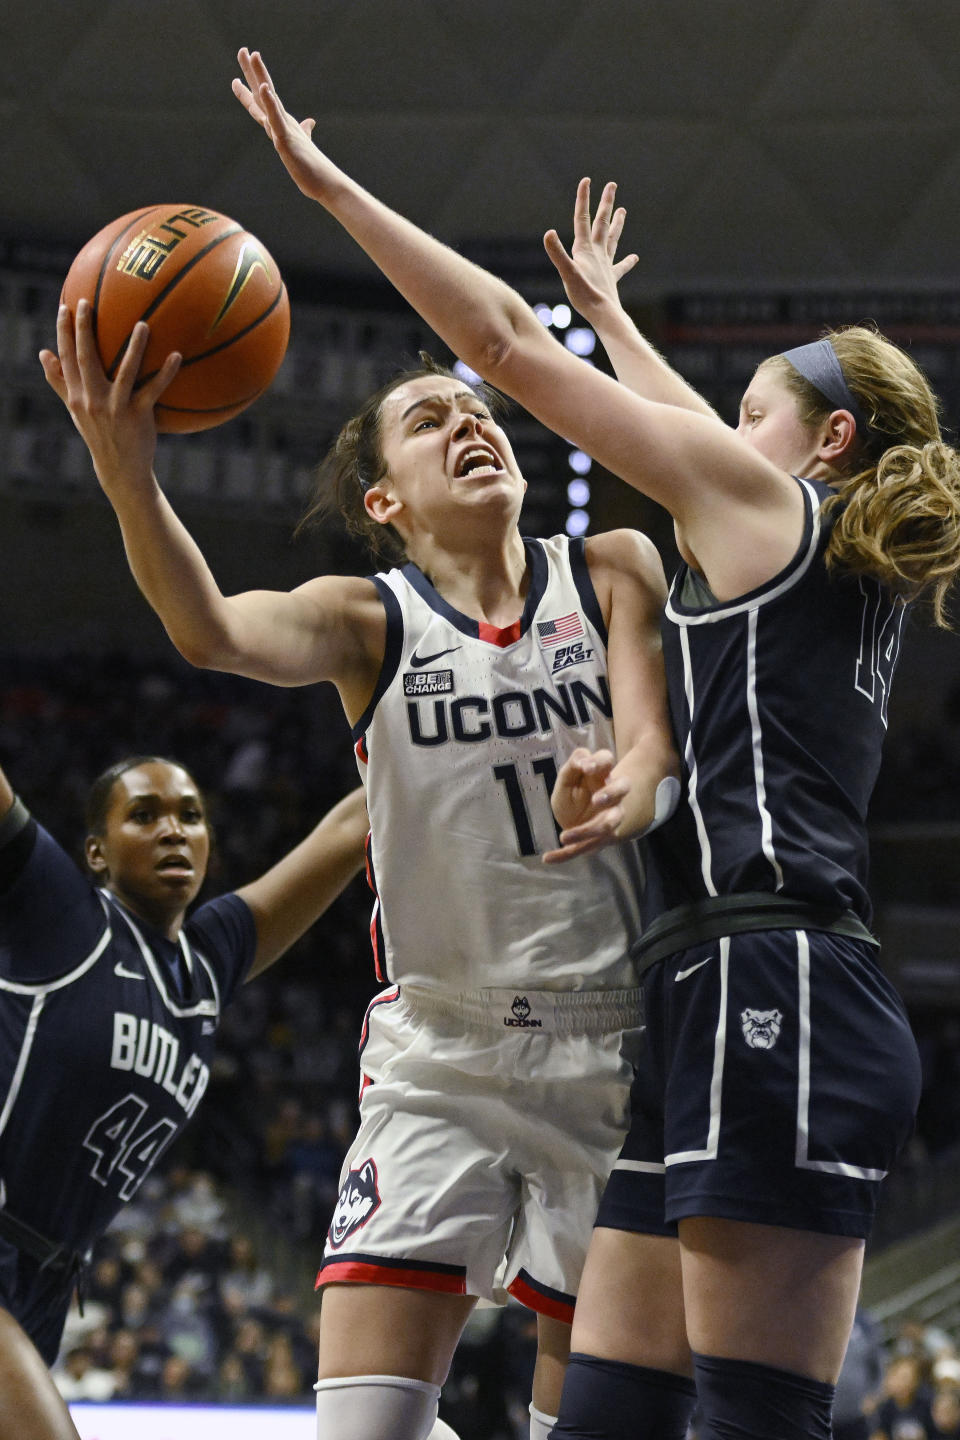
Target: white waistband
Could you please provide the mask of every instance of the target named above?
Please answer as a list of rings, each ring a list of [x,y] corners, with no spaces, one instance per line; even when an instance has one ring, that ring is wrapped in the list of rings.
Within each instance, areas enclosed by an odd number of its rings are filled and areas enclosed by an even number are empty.
[[[582,992],[559,992],[539,990],[487,989],[471,992],[443,992],[412,986],[401,986],[400,998],[412,1011],[460,1019],[473,1025],[513,1032],[537,1031],[568,1035],[579,1034],[598,1035],[636,1027],[642,1023],[642,991],[638,988]]]

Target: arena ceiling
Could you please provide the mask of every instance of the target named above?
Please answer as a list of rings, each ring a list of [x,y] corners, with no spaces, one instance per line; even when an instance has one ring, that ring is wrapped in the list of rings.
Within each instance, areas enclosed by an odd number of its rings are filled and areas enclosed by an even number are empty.
[[[231,213],[257,233],[286,268],[370,277],[369,262],[293,186],[229,91],[239,44],[260,47],[291,110],[316,115],[318,142],[364,184],[438,235],[519,273],[540,254],[539,237],[552,224],[566,234],[577,178],[616,178],[629,211],[628,242],[643,256],[627,292],[636,299],[702,286],[721,289],[809,286],[956,288],[960,177],[960,6],[957,0],[511,0],[314,0],[162,0],[0,0],[0,24],[7,78],[0,100],[1,238],[75,247],[114,216],[158,200],[202,204]]]

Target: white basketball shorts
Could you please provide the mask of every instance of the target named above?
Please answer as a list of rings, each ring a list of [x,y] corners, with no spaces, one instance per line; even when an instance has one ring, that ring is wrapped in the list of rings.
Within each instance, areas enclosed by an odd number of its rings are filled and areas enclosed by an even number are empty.
[[[639,990],[597,992],[485,991],[460,996],[395,987],[377,996],[367,1010],[361,1042],[361,1125],[343,1165],[340,1190],[316,1286],[339,1282],[388,1284],[504,1301],[507,1292],[538,1312],[569,1321],[600,1196],[625,1134],[641,1022]]]

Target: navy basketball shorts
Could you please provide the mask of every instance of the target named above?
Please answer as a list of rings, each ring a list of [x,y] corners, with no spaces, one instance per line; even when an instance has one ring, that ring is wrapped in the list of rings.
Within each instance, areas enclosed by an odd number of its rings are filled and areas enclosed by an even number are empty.
[[[919,1054],[900,999],[878,967],[873,946],[824,931],[768,930],[715,939],[655,963],[645,975],[646,1032],[631,1096],[631,1126],[599,1206],[598,1226],[675,1236],[679,1219],[709,1216],[857,1237],[868,1235],[881,1181],[912,1132],[921,1086]]]

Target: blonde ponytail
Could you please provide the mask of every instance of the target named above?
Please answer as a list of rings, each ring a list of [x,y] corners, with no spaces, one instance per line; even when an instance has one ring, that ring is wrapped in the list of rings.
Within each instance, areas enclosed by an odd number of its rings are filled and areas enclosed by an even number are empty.
[[[848,385],[870,427],[854,456],[855,472],[836,482],[836,493],[824,502],[822,511],[836,516],[825,559],[829,566],[872,576],[905,599],[929,601],[936,625],[948,627],[948,594],[960,570],[960,453],[940,436],[939,403],[925,376],[909,355],[869,326],[853,326],[826,332]],[[802,422],[815,425],[837,408],[781,355],[767,361],[796,396]]]
[[[960,454],[941,440],[931,440],[922,446],[900,445],[884,451],[875,467],[860,472],[838,485],[836,494],[824,501],[823,513],[838,512],[826,554],[827,564],[857,573],[867,573],[908,600],[929,600],[935,624],[947,628],[950,623],[947,609],[948,593],[960,569]]]

